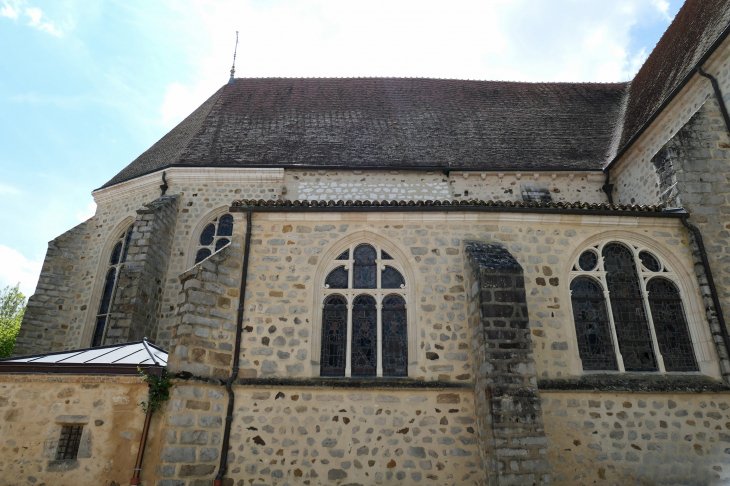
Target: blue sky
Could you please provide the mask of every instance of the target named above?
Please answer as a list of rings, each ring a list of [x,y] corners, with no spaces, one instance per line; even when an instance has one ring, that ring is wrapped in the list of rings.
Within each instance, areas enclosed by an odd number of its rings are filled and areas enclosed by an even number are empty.
[[[678,0],[369,0],[274,0],[76,1],[0,0],[0,45],[4,46],[0,66],[0,255],[0,288],[20,282],[24,294],[32,295],[48,242],[93,214],[91,191],[104,184],[227,81],[236,29],[240,32],[237,68],[238,77],[307,77],[396,76],[505,80],[606,82],[628,80],[633,76],[683,3]]]

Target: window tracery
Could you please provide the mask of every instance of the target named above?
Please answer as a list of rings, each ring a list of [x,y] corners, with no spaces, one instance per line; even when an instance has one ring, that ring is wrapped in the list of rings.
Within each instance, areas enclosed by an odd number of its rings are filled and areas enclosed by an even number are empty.
[[[584,250],[574,263],[571,274],[571,300],[579,353],[584,370],[591,371],[698,371],[698,366],[678,286],[673,281],[677,278],[669,267],[650,250],[619,242],[606,242]]]
[[[195,251],[195,258],[194,265],[199,263],[228,244],[233,233],[233,216],[229,214],[223,214],[205,226],[199,237],[197,247]]]
[[[97,347],[102,345],[106,331],[106,328],[111,310],[111,306],[116,287],[119,272],[126,261],[128,256],[129,247],[133,230],[133,226],[129,226],[119,237],[111,252],[105,278],[101,299],[95,321],[94,331],[92,339],[92,347]]]
[[[332,262],[324,282],[320,363],[320,376],[403,377],[408,375],[408,348],[406,298],[406,282],[397,262],[384,251],[369,244],[358,244],[343,252]]]

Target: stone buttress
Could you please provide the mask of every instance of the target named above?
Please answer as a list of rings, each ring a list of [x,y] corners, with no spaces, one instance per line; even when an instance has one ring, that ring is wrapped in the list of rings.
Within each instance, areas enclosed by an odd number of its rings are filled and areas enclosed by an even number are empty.
[[[162,297],[163,281],[166,276],[171,252],[179,195],[161,197],[137,210],[127,260],[120,273],[116,291],[113,301],[104,344],[112,344],[139,341],[144,337],[155,341]]]
[[[485,485],[533,485],[550,483],[551,466],[547,459],[547,442],[543,423],[541,402],[536,379],[535,363],[532,351],[524,282],[523,269],[504,246],[493,243],[465,242],[465,249],[470,268],[469,289],[472,347],[474,356],[476,412],[483,465],[486,472]]]

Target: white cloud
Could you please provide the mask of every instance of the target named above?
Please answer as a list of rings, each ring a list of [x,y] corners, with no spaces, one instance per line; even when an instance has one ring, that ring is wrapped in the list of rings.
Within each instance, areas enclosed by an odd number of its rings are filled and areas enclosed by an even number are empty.
[[[12,2],[12,4],[5,0],[1,9],[0,7],[0,15],[15,20],[18,18],[19,12],[18,6],[18,2]]]
[[[0,245],[0,272],[0,289],[9,286],[13,286],[19,283],[21,292],[27,297],[31,296],[34,292],[40,273],[42,266],[42,261],[36,261],[28,259],[18,251],[3,245]]]
[[[22,192],[18,189],[14,187],[0,183],[0,195],[16,195],[21,193]]]
[[[277,2],[188,0],[171,2],[167,6],[175,13],[177,31],[188,33],[181,47],[190,56],[188,78],[175,81],[168,86],[159,110],[162,124],[170,126],[184,118],[227,81],[237,29],[240,33],[236,74],[240,77],[333,77],[388,76],[536,81],[612,82],[629,80],[635,73],[646,55],[631,47],[631,29],[640,21],[667,17],[669,6],[666,0],[616,0],[612,2],[586,2],[574,0],[466,0],[450,2],[419,0],[351,2],[339,0],[282,0]]]
[[[85,211],[81,211],[77,212],[76,217],[78,221],[83,222],[87,220],[95,215],[97,206],[95,202],[91,201],[88,205]]]
[[[26,8],[25,13],[30,19],[29,25],[36,28],[40,30],[59,37],[62,35],[61,31],[57,30],[55,26],[51,23],[42,21],[43,13],[39,8],[34,7],[32,8]]]

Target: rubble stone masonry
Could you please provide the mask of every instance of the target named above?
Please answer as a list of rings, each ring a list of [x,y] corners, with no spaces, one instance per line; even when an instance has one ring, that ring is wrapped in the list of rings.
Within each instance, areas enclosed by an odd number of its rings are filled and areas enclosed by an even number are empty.
[[[145,336],[155,342],[163,291],[163,281],[167,273],[177,213],[178,196],[163,196],[139,209],[133,227],[127,260],[120,269],[116,291],[112,302],[105,340],[105,344],[112,344],[139,341]]]

